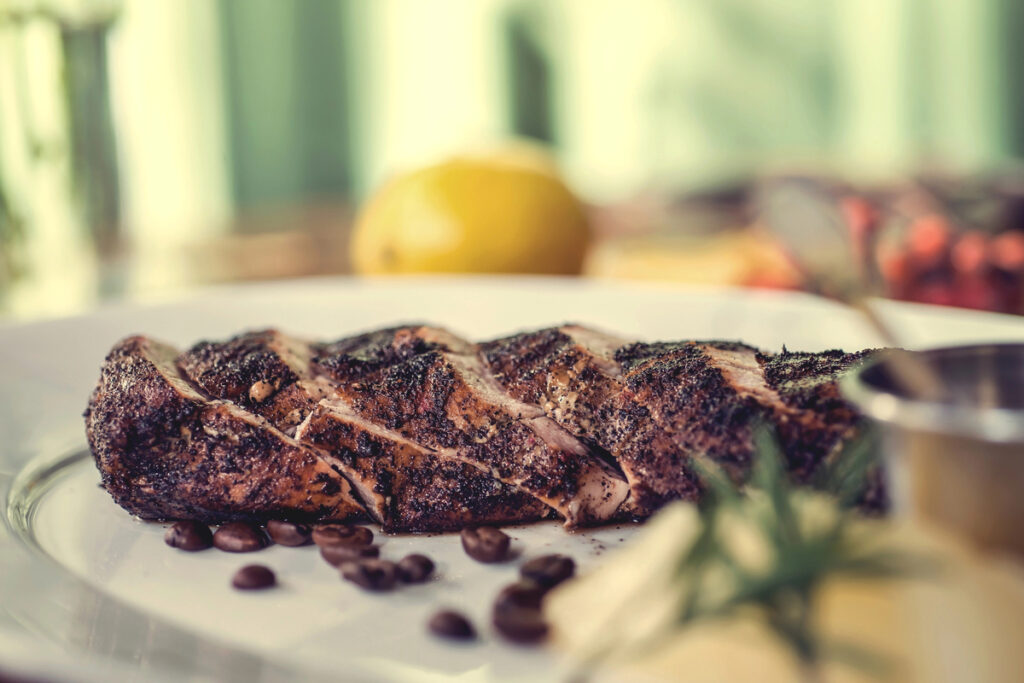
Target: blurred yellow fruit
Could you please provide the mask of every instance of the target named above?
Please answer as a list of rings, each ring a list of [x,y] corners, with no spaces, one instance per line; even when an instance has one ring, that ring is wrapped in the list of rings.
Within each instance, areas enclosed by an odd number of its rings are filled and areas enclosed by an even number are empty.
[[[354,270],[362,274],[388,274],[426,272],[459,272],[577,274],[581,270],[590,232],[584,207],[558,176],[554,166],[544,154],[516,147],[501,153],[459,157],[396,177],[379,190],[362,208],[353,233],[351,247]]]

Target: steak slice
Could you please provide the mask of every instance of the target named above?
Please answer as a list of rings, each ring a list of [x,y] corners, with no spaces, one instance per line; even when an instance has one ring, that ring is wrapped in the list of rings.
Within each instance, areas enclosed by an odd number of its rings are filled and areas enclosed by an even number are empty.
[[[352,518],[363,513],[347,481],[321,460],[316,450],[295,441],[261,418],[229,402],[208,399],[185,380],[174,365],[177,349],[136,335],[119,342],[108,355],[85,414],[88,440],[101,474],[103,486],[122,507],[145,519],[194,519],[211,522],[239,519],[285,518],[311,520]]]
[[[177,358],[177,366],[191,382],[212,397],[232,402],[269,420],[281,430],[291,434],[321,398],[332,393],[333,387],[323,382],[314,381],[309,368],[318,346],[271,329],[243,333],[223,342],[202,341]]]
[[[388,367],[363,381],[341,386],[339,392],[360,418],[396,432],[430,450],[451,452],[453,456],[540,500],[564,517],[567,528],[609,520],[629,490],[621,476],[593,454],[585,445],[546,416],[541,408],[512,399],[492,377],[478,356],[429,349]]]
[[[456,529],[469,524],[539,520],[549,513],[547,507],[471,466],[443,458],[402,437],[343,410],[343,404],[317,409],[317,404],[337,390],[414,355],[433,349],[473,350],[475,346],[442,329],[414,324],[368,333],[327,344],[310,344],[271,330],[242,334],[223,343],[203,342],[178,358],[179,367],[196,383],[219,398],[237,401],[286,430],[294,430],[305,419],[295,438],[317,448],[325,460],[354,485],[368,512],[389,531],[414,531]]]
[[[311,371],[315,374],[342,383],[354,382],[416,355],[432,351],[447,351],[464,354],[476,353],[475,345],[441,328],[415,324],[410,324],[369,332],[326,344],[317,346],[312,357]]]
[[[632,494],[623,511],[643,517],[665,502],[678,498],[693,499],[699,495],[697,480],[687,464],[690,455],[707,452],[738,476],[744,470],[752,447],[748,426],[755,416],[766,414],[758,401],[771,401],[753,348],[737,344],[685,342],[629,345],[621,339],[579,326],[562,326],[518,335],[482,344],[482,353],[497,378],[515,398],[539,404],[549,416],[570,431],[610,452],[628,479]],[[717,424],[738,434],[716,430]]]
[[[330,453],[340,471],[344,472],[355,487],[367,510],[386,532],[456,530],[471,525],[537,521],[550,516],[550,509],[539,501],[497,480],[489,474],[459,460],[448,450],[434,452],[408,440],[396,433],[361,419],[341,399],[329,399],[321,402],[299,428],[297,438]]]
[[[817,353],[793,352],[785,350],[779,354],[757,354],[757,361],[761,367],[766,385],[772,389],[785,407],[803,419],[780,421],[777,425],[778,438],[787,458],[790,470],[798,483],[810,483],[822,464],[830,461],[841,449],[843,445],[860,434],[866,428],[866,421],[854,405],[841,396],[838,383],[842,377],[871,356],[872,350],[850,353],[834,350]]]
[[[674,498],[695,499],[700,495],[698,480],[690,465],[693,455],[706,456],[720,465],[735,481],[742,481],[748,473],[754,449],[754,428],[762,422],[774,428],[792,478],[799,483],[809,483],[821,464],[840,451],[842,446],[857,434],[862,423],[858,412],[841,398],[836,380],[864,355],[837,352],[767,355],[749,346],[734,342],[707,341],[636,344],[621,349],[615,354],[625,373],[623,391],[606,404],[602,412],[604,430],[600,439],[618,461],[631,485],[631,513],[642,517]]]
[[[495,379],[516,400],[540,406],[550,418],[578,437],[594,444],[599,444],[599,413],[602,405],[622,390],[622,371],[614,356],[616,349],[626,345],[627,341],[577,325],[566,325],[511,336],[481,344],[481,355]]]
[[[723,369],[734,354],[756,353],[751,347],[724,342],[673,342],[652,344],[638,343],[623,347],[616,352],[616,359],[623,368],[623,390],[603,406],[601,440],[617,460],[631,486],[631,498],[627,511],[644,517],[671,500],[697,500],[701,492],[699,479],[692,467],[692,458],[699,454],[713,460],[735,479],[742,479],[748,469],[752,453],[752,428],[755,423],[768,417],[769,411],[743,386],[744,374]]]
[[[178,357],[177,364],[184,375],[205,393],[215,398],[230,401],[266,418],[283,431],[291,434],[322,399],[333,395],[338,384],[352,382],[411,356],[432,349],[471,349],[471,344],[442,329],[418,325],[408,325],[366,333],[327,344],[308,342],[271,329],[242,333],[223,342],[202,341]]]

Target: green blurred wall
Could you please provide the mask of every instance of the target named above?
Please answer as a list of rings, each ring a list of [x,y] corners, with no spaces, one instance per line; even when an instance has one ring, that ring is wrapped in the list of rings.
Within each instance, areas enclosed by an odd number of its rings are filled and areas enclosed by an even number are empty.
[[[350,97],[345,42],[352,29],[345,20],[345,6],[335,0],[303,0],[297,3],[274,0],[218,0],[222,38],[225,102],[234,201],[241,205],[286,202],[347,193],[351,182]]]

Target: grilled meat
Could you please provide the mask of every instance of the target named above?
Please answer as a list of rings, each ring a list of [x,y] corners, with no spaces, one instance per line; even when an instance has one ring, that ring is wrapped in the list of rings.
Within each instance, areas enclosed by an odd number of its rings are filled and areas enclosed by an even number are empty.
[[[475,345],[441,328],[419,325],[403,325],[346,338],[316,347],[312,360],[312,371],[340,383],[350,383],[372,375],[383,369],[428,351],[447,351],[465,354],[475,353]]]
[[[576,325],[569,325],[520,334],[481,344],[481,355],[494,377],[511,396],[520,401],[540,406],[550,418],[581,439],[594,443],[598,440],[598,412],[603,404],[622,390],[622,371],[614,356],[615,350],[626,344],[624,340]]]
[[[321,450],[321,456],[352,482],[368,513],[388,529],[412,531],[460,528],[466,524],[539,519],[547,515],[547,507],[475,468],[436,454],[376,425],[359,419],[337,399],[318,411],[313,421],[307,419],[322,399],[407,358],[434,349],[472,351],[476,347],[442,329],[423,326],[402,326],[360,335],[328,344],[309,344],[272,330],[241,334],[223,343],[202,342],[178,358],[178,364],[191,380],[216,397],[234,401],[267,418],[283,429],[294,431],[300,421],[307,420],[295,437]]]
[[[805,483],[835,448],[856,434],[857,413],[837,394],[836,379],[865,354],[764,354],[744,344],[717,341],[626,344],[619,339],[574,325],[516,335],[481,345],[482,354],[499,382],[516,398],[540,405],[550,417],[579,437],[609,452],[630,482],[631,494],[624,511],[642,517],[671,499],[694,499],[700,495],[699,483],[689,464],[695,454],[712,458],[738,481],[745,477],[753,449],[752,428],[761,421],[777,426],[795,478]]]
[[[312,410],[320,399],[331,394],[332,385],[313,379],[310,366],[317,347],[273,329],[240,334],[224,342],[200,342],[178,357],[176,362],[183,375],[205,393],[215,398],[230,401],[269,420],[282,431],[293,435],[296,427]]]
[[[368,512],[387,531],[424,531],[455,530],[472,525],[535,521],[550,516],[549,508],[537,500],[494,478],[488,473],[461,461],[448,449],[429,450],[383,427],[361,420],[343,400],[324,400],[300,427],[297,438],[331,453],[338,467],[354,485]]]
[[[631,494],[625,511],[636,516],[644,516],[671,499],[696,499],[701,489],[688,461],[695,454],[709,455],[739,477],[744,470],[752,450],[750,426],[767,413],[752,393],[766,394],[754,349],[743,345],[712,342],[698,345],[693,343],[628,344],[622,340],[578,326],[564,326],[509,337],[482,345],[482,354],[503,386],[516,398],[538,404],[560,425],[610,453],[630,483]]]
[[[623,390],[602,405],[600,441],[616,458],[631,486],[630,513],[643,517],[670,500],[697,500],[701,491],[699,480],[691,466],[691,458],[696,455],[708,456],[736,478],[742,477],[752,454],[751,429],[757,420],[765,418],[765,410],[752,396],[734,383],[735,379],[715,364],[720,354],[738,353],[746,347],[721,343],[700,344],[682,343],[634,344],[618,349],[616,359],[623,368]]]
[[[758,353],[766,384],[773,388],[785,405],[801,416],[800,420],[779,421],[776,425],[777,436],[794,480],[803,484],[813,483],[823,464],[831,464],[840,454],[844,445],[866,432],[866,421],[852,404],[841,396],[838,386],[838,380],[870,355],[871,351],[848,353],[836,350],[819,353],[784,352],[774,355]],[[868,473],[865,487],[859,496],[858,505],[861,510],[870,513],[884,512],[890,506],[882,470],[875,465]]]
[[[319,457],[317,451],[288,437],[265,420],[229,402],[208,399],[185,380],[173,364],[178,350],[141,337],[131,337],[117,344],[107,358],[85,415],[88,439],[101,474],[103,485],[119,504],[144,519],[196,519],[213,522],[231,519],[264,519],[276,516],[300,519],[347,519],[361,514],[362,508],[352,496],[350,484]]]
[[[307,343],[271,330],[246,333],[220,343],[202,342],[175,359],[175,349],[136,336],[123,341],[110,353],[86,414],[88,436],[107,490],[126,508],[146,518],[346,518],[364,511],[390,531],[447,530],[472,524],[522,522],[560,515],[568,527],[648,515],[669,500],[697,500],[702,490],[692,464],[697,455],[715,460],[738,482],[749,472],[754,426],[763,422],[774,425],[794,479],[805,484],[861,429],[861,417],[836,389],[836,380],[866,355],[837,352],[765,354],[738,342],[631,343],[581,326],[569,325],[520,334],[477,345],[430,325],[405,325],[326,343]],[[883,500],[878,486],[864,493],[868,505]]]
[[[608,520],[628,493],[626,483],[617,472],[592,454],[590,449],[547,417],[540,407],[513,400],[490,375],[478,356],[431,350],[383,369],[377,376],[339,388],[339,392],[359,417],[386,427],[431,450],[449,450],[462,461],[490,473],[495,478],[537,498],[560,514],[569,527]]]

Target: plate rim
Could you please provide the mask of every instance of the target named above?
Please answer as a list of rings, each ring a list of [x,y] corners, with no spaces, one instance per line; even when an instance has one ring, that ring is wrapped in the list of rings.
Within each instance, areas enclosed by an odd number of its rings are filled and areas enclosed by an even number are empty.
[[[148,311],[183,309],[210,295],[223,298],[269,291],[282,292],[339,288],[352,292],[362,288],[413,289],[423,285],[452,288],[476,286],[529,288],[535,291],[553,287],[565,291],[593,291],[624,290],[640,292],[681,293],[691,296],[711,296],[820,305],[823,300],[805,293],[782,290],[752,290],[744,288],[643,281],[627,281],[541,276],[414,276],[394,278],[361,278],[346,276],[322,276],[299,279],[220,284],[182,290],[169,297],[138,296],[106,303],[75,315],[27,320],[0,320],[0,341],[44,330],[50,326],[84,324],[90,321],[126,317]],[[18,566],[23,573],[37,570],[47,559],[56,565],[44,573],[56,583],[55,591],[95,593],[98,599],[119,602],[114,596],[103,594],[44,554],[37,557],[9,519],[12,490],[39,468],[43,470],[69,456],[67,452],[38,455],[16,463],[13,473],[10,467],[15,449],[0,448],[0,499],[3,521],[0,531],[0,553],[9,559],[0,561],[0,567]],[[17,650],[34,637],[4,609],[0,609],[0,671],[21,661],[28,666],[49,666],[43,675],[57,675],[66,680],[107,680],[111,671],[124,663],[109,658],[97,660],[89,653],[80,652],[63,661],[41,645],[39,651],[20,658]],[[1020,330],[1020,337],[1024,340],[1024,317],[885,300],[874,301],[885,315],[925,314],[930,315],[955,315],[964,319],[1008,323]],[[260,658],[267,666],[264,680],[289,680],[289,675],[279,670],[281,666],[266,658]],[[182,675],[181,671],[145,670],[145,676],[173,680]],[[12,588],[9,575],[0,579],[0,595],[8,594]],[[139,674],[138,667],[130,666],[124,672]],[[160,620],[154,615],[141,614],[145,620]],[[308,679],[312,673],[304,671],[299,675]],[[0,384],[0,399],[6,390]],[[27,639],[18,639],[19,630]],[[129,610],[142,611],[126,605]]]

